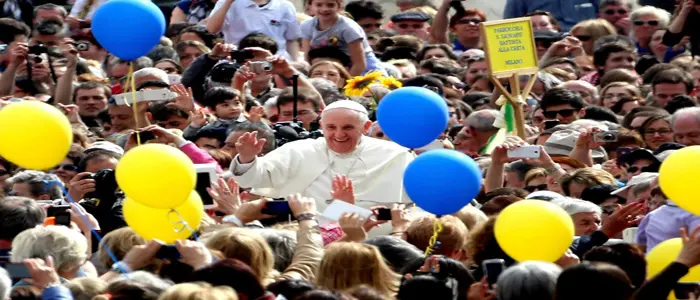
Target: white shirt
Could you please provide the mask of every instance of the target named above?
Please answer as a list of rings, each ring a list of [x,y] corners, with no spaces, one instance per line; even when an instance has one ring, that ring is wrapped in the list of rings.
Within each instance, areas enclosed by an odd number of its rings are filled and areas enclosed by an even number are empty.
[[[335,153],[328,148],[323,137],[315,140],[307,139],[288,143],[265,156],[257,158],[249,164],[238,163],[238,155],[233,161],[230,169],[241,187],[254,187],[253,193],[270,197],[283,197],[293,193],[300,193],[307,197],[313,197],[316,201],[318,210],[323,211],[328,204],[327,200],[331,199],[332,181],[333,176],[340,174],[348,176],[353,182],[356,198],[356,205],[366,208],[379,205],[391,207],[391,203],[410,202],[403,189],[403,172],[414,157],[408,150],[392,142],[367,137],[363,137],[356,150],[352,153],[343,155]]]
[[[297,40],[301,35],[299,24],[296,17],[296,11],[294,6],[290,1],[284,0],[270,0],[265,6],[261,7],[250,0],[235,0],[227,13],[221,30],[223,34],[225,42],[231,44],[238,45],[241,39],[252,33],[261,33],[271,37],[277,42],[278,48],[277,55],[286,56],[286,44],[288,40]],[[225,1],[219,0],[216,4],[210,15],[214,14],[224,5]]]
[[[97,9],[108,0],[76,0],[71,10],[69,15],[76,17],[80,15],[84,10],[86,5],[91,4],[88,12],[83,19],[89,20],[93,18],[92,17]]]

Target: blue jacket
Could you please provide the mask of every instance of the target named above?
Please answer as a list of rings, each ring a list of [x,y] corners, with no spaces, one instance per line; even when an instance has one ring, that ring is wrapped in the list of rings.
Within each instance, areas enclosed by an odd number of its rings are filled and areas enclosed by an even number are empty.
[[[513,18],[522,17],[531,12],[538,10],[549,11],[559,22],[563,32],[568,32],[573,25],[584,20],[597,18],[597,14],[599,10],[600,0],[507,0],[504,10],[504,18]]]

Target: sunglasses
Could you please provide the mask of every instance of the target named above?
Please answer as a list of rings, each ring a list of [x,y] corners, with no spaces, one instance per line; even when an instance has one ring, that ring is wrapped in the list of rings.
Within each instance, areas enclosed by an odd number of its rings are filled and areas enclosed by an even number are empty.
[[[566,117],[570,117],[578,110],[574,109],[561,109],[563,110],[553,111],[544,111],[543,114],[546,118],[551,119],[555,118],[558,114],[559,115],[566,118]]]
[[[368,23],[366,24],[360,24],[360,25],[363,29],[372,28],[377,28],[381,27],[382,24],[380,23]]]
[[[603,13],[607,15],[614,15],[616,12],[621,15],[627,14],[628,12],[627,10],[623,9],[613,10],[615,9],[608,9],[610,10],[605,10]]]
[[[477,25],[481,23],[482,21],[481,19],[473,18],[464,18],[459,20],[455,23],[460,24],[472,24]]]
[[[640,167],[636,166],[632,166],[628,168],[627,167],[627,172],[630,173],[635,173],[641,169]]]
[[[531,193],[535,191],[543,190],[547,190],[547,184],[541,184],[539,185],[529,185],[524,187],[525,190]]]
[[[580,35],[578,35],[574,37],[581,41],[583,41],[581,42],[587,41],[592,39],[592,36]]]
[[[646,21],[642,20],[638,20],[633,22],[633,24],[636,26],[641,26],[645,24],[645,23],[651,26],[655,26],[659,25],[659,21],[657,20],[650,20]]]
[[[55,169],[59,169],[67,171],[76,171],[78,170],[78,166],[70,164],[63,164],[65,165],[60,165],[55,168]]]
[[[403,24],[398,24],[398,27],[402,29],[407,29],[410,27],[412,27],[414,29],[421,29],[425,26],[424,25],[423,23],[417,24],[409,24],[401,23]]]
[[[615,212],[615,211],[617,208],[617,206],[613,204],[614,205],[609,205],[601,206],[603,213],[610,215]]]

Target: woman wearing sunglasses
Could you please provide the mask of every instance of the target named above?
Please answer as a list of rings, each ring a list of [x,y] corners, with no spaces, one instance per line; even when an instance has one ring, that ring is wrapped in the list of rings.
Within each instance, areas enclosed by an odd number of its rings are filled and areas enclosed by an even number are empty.
[[[570,34],[582,42],[582,46],[586,55],[592,56],[594,51],[594,45],[595,41],[604,36],[617,34],[617,31],[613,25],[603,19],[593,19],[579,22],[570,30]]]
[[[52,172],[60,178],[63,183],[67,185],[70,181],[78,172],[78,165],[80,161],[84,156],[82,147],[73,145],[68,154],[52,171]]]
[[[667,11],[651,6],[644,6],[634,10],[630,17],[632,25],[630,34],[636,45],[638,54],[640,56],[646,54],[651,54],[650,47],[652,36],[657,30],[664,29],[668,26],[670,19],[670,15]]]

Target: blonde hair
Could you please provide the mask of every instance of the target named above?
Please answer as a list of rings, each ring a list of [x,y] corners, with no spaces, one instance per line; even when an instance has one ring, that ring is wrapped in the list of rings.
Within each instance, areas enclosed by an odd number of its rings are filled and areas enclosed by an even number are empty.
[[[591,19],[582,21],[574,25],[570,30],[571,34],[577,30],[582,30],[591,36],[593,43],[600,38],[607,35],[613,35],[617,34],[615,27],[607,21],[603,19]],[[592,50],[591,53],[585,53],[593,56]]]
[[[331,244],[327,247],[316,276],[317,284],[321,287],[333,290],[344,291],[363,284],[369,285],[385,296],[389,297],[393,297],[398,290],[399,280],[398,274],[394,273],[389,266],[385,263],[384,259],[376,247],[369,245],[351,242],[336,242]]]
[[[424,13],[429,16],[430,20],[429,19],[429,23],[432,23],[437,13],[437,10],[429,6],[421,6],[417,7],[414,7],[410,9],[406,10],[407,11],[411,11],[420,12]]]
[[[229,286],[218,286],[214,287],[207,283],[200,282],[196,283],[183,283],[172,286],[163,292],[157,299],[160,300],[199,300],[206,299],[229,300],[238,300],[238,297],[235,291]]]
[[[88,244],[86,238],[78,232],[66,226],[59,226],[52,225],[48,226],[40,226],[20,232],[13,240],[12,243],[11,262],[21,262],[26,259],[35,258],[40,258],[44,259],[47,256],[52,256],[54,260],[57,272],[66,272],[76,269],[81,265],[86,262],[87,258]]]
[[[526,172],[525,176],[524,181],[526,185],[530,181],[540,177],[546,177],[548,174],[545,168],[534,168]]]
[[[471,205],[467,205],[453,215],[459,219],[466,227],[469,232],[474,228],[480,223],[485,221],[489,218],[482,211]]]
[[[119,261],[125,256],[127,252],[135,246],[141,245],[145,245],[146,241],[129,227],[123,227],[116,230],[112,231],[105,235],[101,242],[97,254],[99,262],[105,267],[109,268],[115,263],[104,248],[106,248],[110,250]]]
[[[466,238],[468,230],[465,224],[456,217],[451,215],[447,215],[439,218],[443,228],[437,239],[440,243],[440,247],[434,249],[433,254],[439,254],[447,256],[452,256],[455,251],[463,250],[466,243]],[[412,244],[421,250],[425,250],[428,247],[430,239],[433,235],[434,229],[434,224],[436,217],[432,215],[425,215],[413,221],[406,231],[406,241]]]
[[[98,295],[103,293],[107,288],[108,284],[104,281],[98,278],[90,278],[85,277],[81,278],[76,278],[66,283],[65,286],[69,288],[75,300],[89,300]]]
[[[559,181],[563,191],[567,195],[569,195],[569,187],[571,183],[576,183],[584,185],[587,187],[591,187],[597,185],[604,184],[608,184],[615,185],[615,178],[609,173],[601,169],[588,167],[586,168],[582,168],[566,174],[561,177]]]
[[[249,265],[258,279],[262,282],[272,275],[274,264],[274,257],[271,249],[262,236],[252,230],[244,228],[227,228],[213,233],[209,236],[203,237],[206,247],[210,249],[219,251],[227,258],[237,259]]]
[[[600,94],[599,93],[601,100],[601,106],[603,103],[603,99],[605,94],[610,88],[621,87],[631,94],[631,97],[641,97],[641,93],[639,89],[634,85],[627,82],[617,81],[606,85],[602,88]]]

